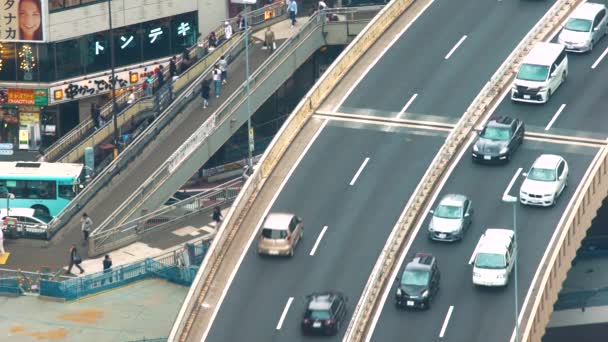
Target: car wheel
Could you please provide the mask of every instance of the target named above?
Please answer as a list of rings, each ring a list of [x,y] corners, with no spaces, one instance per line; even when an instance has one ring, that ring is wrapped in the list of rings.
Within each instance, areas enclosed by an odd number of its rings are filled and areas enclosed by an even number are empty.
[[[288,255],[289,257],[293,257],[294,255],[294,251],[293,246],[289,251]]]
[[[38,212],[46,215],[50,215],[50,212],[48,208],[44,206],[40,205],[34,205],[30,208]]]
[[[547,97],[546,102],[548,102],[550,100],[552,93],[550,88],[547,93]]]
[[[594,45],[594,43],[592,39],[589,46],[589,48],[588,52],[592,52]]]

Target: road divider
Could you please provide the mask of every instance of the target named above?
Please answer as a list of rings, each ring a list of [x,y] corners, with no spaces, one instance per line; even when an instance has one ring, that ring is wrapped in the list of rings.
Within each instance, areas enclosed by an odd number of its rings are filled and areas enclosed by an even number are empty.
[[[419,184],[420,190],[415,192],[405,208],[382,251],[372,271],[358,303],[353,313],[353,316],[343,341],[363,341],[368,335],[372,317],[376,311],[382,309],[377,305],[381,297],[384,288],[392,284],[389,278],[403,249],[406,239],[417,222],[421,217],[425,204],[454,158],[462,148],[466,147],[465,143],[476,125],[489,117],[488,113],[494,106],[502,100],[502,94],[507,91],[520,63],[537,42],[543,41],[552,34],[569,14],[583,0],[558,0],[525,37],[484,87],[461,118],[446,140]]]

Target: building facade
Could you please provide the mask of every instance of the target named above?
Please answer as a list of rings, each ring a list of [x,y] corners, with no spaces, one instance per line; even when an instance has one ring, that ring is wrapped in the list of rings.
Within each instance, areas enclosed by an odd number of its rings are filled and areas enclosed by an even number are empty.
[[[119,93],[138,88],[147,74],[162,65],[166,66],[172,56],[179,55],[196,44],[199,37],[205,37],[228,17],[229,1],[209,0],[15,0],[2,5],[5,13],[0,19],[0,143],[3,149],[35,150],[50,143],[90,116],[92,105],[101,106],[110,99],[113,83]],[[115,69],[115,80],[110,76],[112,63]]]

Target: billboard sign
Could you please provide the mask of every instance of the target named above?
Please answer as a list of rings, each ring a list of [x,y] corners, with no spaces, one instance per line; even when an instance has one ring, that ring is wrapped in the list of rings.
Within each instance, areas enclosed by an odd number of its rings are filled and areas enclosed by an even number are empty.
[[[0,0],[0,13],[3,13],[0,17],[0,42],[10,41],[11,42],[41,42],[45,41],[46,35],[45,29],[46,17],[46,3],[49,1],[35,0]]]

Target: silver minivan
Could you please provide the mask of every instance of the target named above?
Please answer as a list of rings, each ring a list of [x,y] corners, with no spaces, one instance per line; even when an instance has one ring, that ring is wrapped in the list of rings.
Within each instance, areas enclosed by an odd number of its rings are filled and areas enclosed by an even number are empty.
[[[558,42],[566,47],[566,51],[577,52],[584,52],[591,51],[596,43],[608,33],[608,19],[606,15],[607,10],[605,4],[591,3],[587,2],[582,4],[574,10],[572,14],[570,15],[558,37]]]

